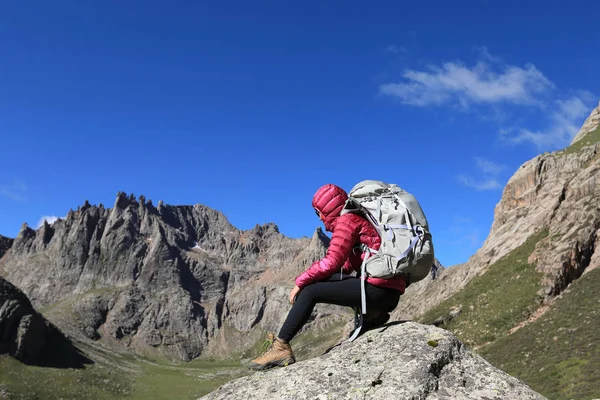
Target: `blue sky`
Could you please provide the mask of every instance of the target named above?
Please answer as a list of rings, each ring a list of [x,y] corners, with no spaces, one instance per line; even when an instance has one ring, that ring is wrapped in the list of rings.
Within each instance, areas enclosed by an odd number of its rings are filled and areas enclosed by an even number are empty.
[[[533,2],[479,0],[475,1],[380,2],[262,1],[196,2],[192,1],[4,1],[0,7],[0,234],[15,237],[24,221],[35,228],[43,216],[63,216],[86,201],[112,207],[118,190],[175,205],[201,203],[220,210],[241,230],[274,221],[283,233],[293,237],[310,236],[319,223],[310,206],[313,193],[322,184],[335,183],[348,190],[361,179],[378,179],[396,183],[417,196],[429,220],[438,257],[445,266],[464,262],[481,246],[489,231],[504,185],[520,165],[540,153],[565,147],[600,98],[598,26],[600,3],[591,1],[546,1],[542,7]]]

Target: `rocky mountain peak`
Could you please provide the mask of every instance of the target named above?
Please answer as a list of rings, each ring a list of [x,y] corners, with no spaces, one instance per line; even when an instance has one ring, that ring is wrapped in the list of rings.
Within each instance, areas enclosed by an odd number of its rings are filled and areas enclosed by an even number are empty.
[[[118,192],[113,205],[113,209],[124,209],[131,204],[130,198],[126,193],[122,192]]]
[[[324,233],[321,227],[317,227],[312,237],[311,242],[320,243],[325,247],[328,247],[330,242],[330,238]]]
[[[582,126],[577,134],[574,138],[571,144],[572,144],[580,140],[584,137],[589,133],[594,131],[599,128],[600,122],[600,101],[598,106],[593,110],[589,116],[584,122]]]
[[[256,224],[254,228],[249,232],[251,232],[256,235],[261,237],[263,236],[267,236],[270,234],[276,233],[276,234],[280,233],[279,230],[278,226],[275,224],[270,222],[262,225]]]
[[[15,239],[16,242],[30,238],[35,237],[36,233],[36,231],[29,227],[27,223],[23,223],[20,230]]]
[[[236,346],[235,340],[246,341],[257,340],[263,329],[280,324],[287,288],[293,276],[324,255],[326,248],[321,234],[316,233],[317,241],[307,238],[293,239],[282,235],[275,223],[266,223],[245,231],[235,228],[221,212],[200,204],[192,206],[173,206],[160,202],[157,209],[144,197],[118,192],[112,209],[94,205],[87,202],[53,224],[44,224],[36,231],[24,224],[9,252],[2,259],[2,274],[26,294],[36,308],[60,303],[68,308],[60,313],[73,318],[55,322],[74,336],[81,335],[93,340],[101,338],[118,346],[124,345],[143,352],[155,350],[169,357],[191,359],[205,352],[212,342],[221,350],[227,346]],[[225,339],[218,337],[223,325],[241,331]],[[268,295],[271,291],[282,292],[281,296]]]

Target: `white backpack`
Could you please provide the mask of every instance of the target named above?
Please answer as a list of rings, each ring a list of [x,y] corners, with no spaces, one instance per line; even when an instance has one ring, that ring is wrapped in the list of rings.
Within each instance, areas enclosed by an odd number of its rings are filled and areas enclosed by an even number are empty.
[[[394,184],[388,184],[380,181],[366,180],[355,185],[349,193],[349,198],[340,214],[355,213],[365,216],[377,230],[381,239],[380,249],[376,250],[364,246],[363,251],[366,253],[361,268],[362,286],[361,290],[362,304],[362,314],[366,313],[366,304],[364,283],[367,277],[374,277],[387,279],[400,275],[404,276],[407,286],[423,279],[428,276],[434,263],[434,251],[432,239],[426,218],[420,205],[414,196]],[[350,340],[354,340],[360,331],[362,324],[361,314],[360,325]]]

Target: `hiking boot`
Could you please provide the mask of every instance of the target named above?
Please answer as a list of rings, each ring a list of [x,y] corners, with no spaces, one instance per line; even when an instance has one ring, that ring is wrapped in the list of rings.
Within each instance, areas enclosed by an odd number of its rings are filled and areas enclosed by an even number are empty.
[[[363,316],[363,331],[365,331],[383,326],[390,318],[390,314],[386,312],[382,311],[371,311]]]
[[[264,370],[278,366],[287,366],[294,363],[295,359],[290,345],[278,338],[274,338],[274,334],[269,334],[265,343],[263,346],[267,347],[266,351],[259,357],[253,360],[249,363],[248,368],[258,371],[259,370]]]

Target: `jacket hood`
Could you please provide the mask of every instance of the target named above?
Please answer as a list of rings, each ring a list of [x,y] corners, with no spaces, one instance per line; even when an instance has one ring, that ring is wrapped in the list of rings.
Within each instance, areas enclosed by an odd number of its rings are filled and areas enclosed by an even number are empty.
[[[335,221],[339,216],[348,198],[348,194],[341,188],[332,184],[326,184],[317,190],[317,191],[313,197],[312,206],[322,215],[324,224],[327,231],[332,232],[334,227]]]

